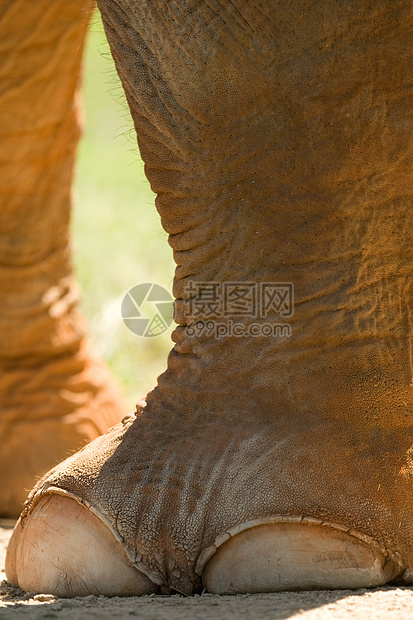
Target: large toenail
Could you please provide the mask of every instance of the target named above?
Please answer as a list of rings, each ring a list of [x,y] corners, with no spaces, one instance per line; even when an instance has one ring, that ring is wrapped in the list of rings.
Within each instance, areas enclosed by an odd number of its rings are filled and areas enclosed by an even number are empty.
[[[207,561],[203,571],[203,582],[207,592],[221,594],[272,592],[287,590],[330,589],[340,589],[373,587],[382,585],[400,574],[402,567],[396,558],[389,559],[388,555],[374,541],[332,525],[302,520],[295,522],[285,522],[261,524],[239,531],[222,543]]]
[[[103,594],[109,596],[142,595],[154,592],[159,588],[134,567],[127,557],[123,546],[106,524],[90,510],[73,499],[62,495],[48,495],[39,501],[23,528],[19,519],[9,545],[6,566],[6,573],[10,582],[29,592],[51,593],[61,597]]]

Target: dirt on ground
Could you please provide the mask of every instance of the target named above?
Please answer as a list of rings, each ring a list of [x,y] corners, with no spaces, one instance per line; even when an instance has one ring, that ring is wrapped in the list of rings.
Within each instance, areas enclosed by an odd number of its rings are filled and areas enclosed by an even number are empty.
[[[111,598],[92,596],[63,599],[48,595],[32,593],[26,594],[20,589],[11,587],[5,580],[4,565],[5,550],[12,531],[13,522],[0,520],[0,620],[13,620],[26,617],[31,620],[50,619],[66,620],[112,619],[123,620],[134,618],[145,620],[272,620],[294,619],[307,620],[398,620],[413,619],[413,589],[407,588],[385,587],[371,590],[294,592],[271,594],[232,596],[220,596],[205,594],[192,597],[177,595],[170,596],[118,597]]]

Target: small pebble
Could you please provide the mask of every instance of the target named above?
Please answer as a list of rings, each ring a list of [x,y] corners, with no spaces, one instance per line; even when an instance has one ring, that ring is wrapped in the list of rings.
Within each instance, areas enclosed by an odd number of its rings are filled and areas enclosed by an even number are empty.
[[[33,600],[40,602],[52,602],[56,600],[56,598],[54,595],[50,594],[36,594],[33,598]]]

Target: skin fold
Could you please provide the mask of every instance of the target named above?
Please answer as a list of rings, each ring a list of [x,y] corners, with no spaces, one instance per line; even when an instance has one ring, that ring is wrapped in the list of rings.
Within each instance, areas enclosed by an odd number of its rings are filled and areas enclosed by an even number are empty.
[[[48,473],[32,490],[14,535],[23,572],[28,553],[19,539],[49,495],[69,497],[100,518],[121,543],[130,563],[160,591],[199,592],[203,587],[203,558],[221,546],[221,537],[264,522],[327,523],[354,536],[394,567],[383,579],[410,582],[413,564],[412,447],[412,148],[412,5],[405,0],[271,2],[199,0],[100,0],[99,6],[116,66],[126,93],[146,171],[177,265],[174,282],[176,323],[168,367],[137,412]],[[288,318],[291,336],[223,337],[188,331],[198,318],[188,310],[189,282],[289,282],[294,284],[294,315]],[[14,550],[8,554],[9,580],[20,583]],[[256,318],[243,317],[239,319],[247,329]]]

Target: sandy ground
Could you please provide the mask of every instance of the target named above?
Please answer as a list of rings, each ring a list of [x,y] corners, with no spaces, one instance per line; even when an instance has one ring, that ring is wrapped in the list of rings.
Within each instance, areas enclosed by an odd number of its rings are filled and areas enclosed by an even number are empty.
[[[11,587],[5,582],[4,563],[5,550],[12,530],[12,522],[0,521],[0,620],[9,620],[23,618],[33,620],[48,619],[87,620],[95,618],[125,620],[135,617],[144,620],[247,620],[281,620],[285,619],[316,620],[341,620],[347,618],[353,620],[398,620],[413,619],[413,589],[405,588],[383,588],[371,590],[349,591],[326,591],[236,596],[224,596],[206,595],[191,597],[175,596],[154,596],[119,598],[109,598],[92,596],[70,599],[60,599],[50,595],[26,594],[22,591]]]

